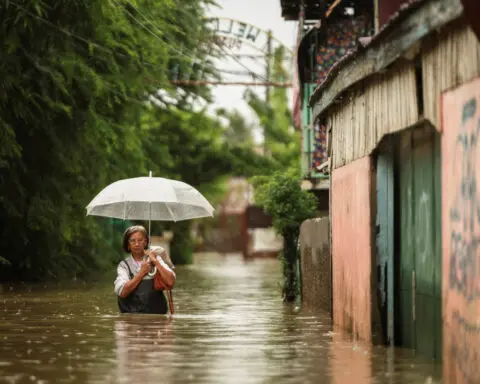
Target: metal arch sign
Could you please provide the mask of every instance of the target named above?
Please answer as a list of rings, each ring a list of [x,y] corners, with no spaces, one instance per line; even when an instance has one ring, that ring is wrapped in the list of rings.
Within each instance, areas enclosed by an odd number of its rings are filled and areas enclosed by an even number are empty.
[[[262,52],[266,53],[268,50],[268,41],[276,42],[279,45],[284,47],[286,56],[293,55],[293,51],[287,47],[280,41],[264,30],[255,26],[238,20],[229,18],[214,17],[208,19],[208,23],[211,29],[217,36],[221,38],[222,42],[227,44],[231,48],[235,48],[240,49],[244,43]]]

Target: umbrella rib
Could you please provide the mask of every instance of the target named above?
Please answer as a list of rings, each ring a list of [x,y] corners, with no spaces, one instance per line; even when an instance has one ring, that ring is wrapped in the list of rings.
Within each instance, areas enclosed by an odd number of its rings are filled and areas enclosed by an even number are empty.
[[[119,218],[125,220],[131,219],[139,220],[138,215],[143,214],[148,221],[155,220],[170,220],[177,221],[202,217],[213,216],[214,209],[201,193],[191,186],[174,180],[149,177],[149,182],[147,190],[143,192],[149,192],[155,188],[160,188],[160,196],[155,196],[155,203],[159,203],[165,207],[154,214],[152,204],[152,194],[147,193],[147,196],[140,190],[141,184],[145,182],[144,178],[140,178],[126,179],[115,182],[104,188],[87,206],[87,215],[93,215]],[[143,206],[148,200],[148,212],[145,212]],[[156,183],[151,183],[152,179]],[[148,196],[147,200],[143,199]],[[123,202],[123,209],[121,205]]]
[[[177,221],[176,220],[174,216],[173,213],[170,208],[168,204],[166,204],[166,207],[173,221]]]

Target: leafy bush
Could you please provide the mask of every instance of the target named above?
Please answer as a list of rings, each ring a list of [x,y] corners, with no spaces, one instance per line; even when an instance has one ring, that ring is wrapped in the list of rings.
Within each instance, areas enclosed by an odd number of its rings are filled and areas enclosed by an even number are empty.
[[[203,114],[193,112],[191,100],[195,97],[209,98],[209,87],[173,87],[169,80],[174,75],[198,79],[200,75],[215,72],[210,57],[210,41],[204,16],[206,0],[159,1],[139,0],[132,2],[121,0],[64,1],[21,0],[1,2],[0,48],[2,55],[0,66],[0,213],[0,279],[39,280],[72,276],[85,276],[93,271],[111,268],[123,255],[119,247],[122,231],[117,228],[113,234],[107,219],[85,217],[85,206],[105,186],[118,179],[147,175],[150,168],[159,176],[185,178],[194,172],[187,166],[194,163],[203,177],[195,179],[198,189],[204,183],[210,184],[219,174],[220,169],[211,166],[210,158],[222,154],[218,144],[210,151],[199,151],[197,158],[192,144],[200,141],[209,144],[214,141],[217,123]],[[202,66],[193,65],[189,52],[193,52]],[[184,144],[176,139],[188,137],[188,152]],[[209,170],[207,175],[198,169]]]
[[[256,204],[260,205],[266,213],[273,217],[273,226],[277,233],[283,236],[284,242],[284,247],[282,260],[283,264],[284,284],[283,291],[284,301],[295,301],[297,291],[296,270],[296,265],[298,254],[298,247],[297,247],[301,225],[303,221],[313,217],[315,213],[317,203],[315,196],[301,189],[300,184],[301,179],[296,170],[292,170],[285,172],[277,172],[270,176],[257,176],[252,178],[252,182],[254,187]]]

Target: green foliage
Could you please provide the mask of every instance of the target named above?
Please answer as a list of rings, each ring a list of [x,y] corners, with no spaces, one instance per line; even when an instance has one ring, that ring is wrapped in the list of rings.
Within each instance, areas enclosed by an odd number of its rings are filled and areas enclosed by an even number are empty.
[[[277,172],[271,176],[258,176],[251,179],[255,190],[255,202],[262,207],[266,213],[272,216],[274,229],[284,237],[283,263],[284,285],[283,289],[284,293],[284,299],[287,301],[294,301],[297,293],[297,272],[296,274],[298,253],[297,245],[302,222],[314,216],[317,202],[315,196],[300,188],[300,183],[301,179],[297,170],[292,170],[285,172]]]
[[[178,222],[173,225],[173,230],[175,235],[172,241],[170,251],[173,264],[188,264],[192,263],[194,246],[194,241],[190,234],[190,222]]]
[[[71,276],[79,277],[113,267],[123,256],[120,246],[124,225],[115,224],[105,218],[85,217],[85,206],[105,186],[119,179],[147,175],[150,169],[154,175],[180,179],[196,187],[215,203],[222,190],[225,175],[241,173],[251,175],[273,169],[273,161],[263,159],[251,149],[226,140],[225,129],[218,120],[194,108],[194,100],[200,98],[208,102],[211,97],[209,88],[192,86],[175,87],[168,79],[199,79],[208,74],[216,75],[212,62],[210,40],[204,12],[208,0],[157,1],[151,0],[51,0],[0,1],[0,49],[3,55],[0,64],[0,221],[0,278],[33,280]],[[173,249],[178,249],[179,260],[189,261],[188,239],[176,234]],[[155,223],[155,230],[169,228],[168,224]],[[239,117],[231,115],[236,125],[241,124]],[[235,128],[234,134],[247,134]],[[189,230],[181,226],[180,232]]]
[[[252,178],[252,182],[255,190],[255,200],[258,205],[262,206],[266,213],[272,216],[274,229],[283,236],[287,233],[297,233],[302,222],[314,216],[317,202],[315,196],[300,188],[300,183],[301,179],[296,170],[290,170],[286,172],[276,172],[270,176],[257,176]]]
[[[265,153],[277,162],[278,169],[300,167],[300,139],[299,132],[295,131],[293,127],[291,113],[288,103],[287,89],[278,87],[270,90],[270,99],[268,102],[249,89],[245,92],[244,97],[248,104],[258,117],[264,132],[265,148]],[[274,53],[272,67],[272,81],[284,82],[287,77],[287,73],[282,64],[284,56],[284,52],[283,47],[279,47]]]
[[[92,271],[110,268],[123,256],[120,250],[122,230],[103,218],[85,217],[85,205],[104,187],[115,180],[144,175],[152,168],[155,175],[179,178],[207,191],[231,166],[231,157],[225,153],[218,123],[203,112],[194,112],[190,101],[195,97],[210,98],[209,89],[193,87],[174,88],[168,80],[174,72],[180,78],[199,79],[202,73],[213,73],[204,15],[205,0],[168,1],[139,0],[129,2],[120,0],[64,1],[18,0],[0,2],[0,48],[3,54],[0,63],[0,214],[0,278],[33,279],[66,276],[83,276]],[[193,55],[203,65],[191,64]]]
[[[224,138],[227,143],[236,144],[240,146],[248,148],[252,148],[254,144],[253,141],[253,125],[247,122],[243,116],[238,110],[228,111],[222,108],[217,110],[217,115],[226,119],[227,119],[227,125],[223,134]]]

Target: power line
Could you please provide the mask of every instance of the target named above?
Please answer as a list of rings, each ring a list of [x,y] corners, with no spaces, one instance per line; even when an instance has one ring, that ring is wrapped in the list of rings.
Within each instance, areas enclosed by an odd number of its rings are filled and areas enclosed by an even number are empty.
[[[259,75],[252,70],[244,64],[237,58],[235,57],[231,57],[232,59],[249,72],[253,77],[258,78],[266,82],[268,82],[268,81],[263,75]],[[230,53],[226,51],[223,47],[219,46],[218,47],[219,49],[228,56],[230,56]]]
[[[40,16],[33,13],[27,9],[13,1],[10,1],[10,4],[20,9],[29,15],[35,18],[54,29],[58,30],[67,36],[73,38],[86,44],[94,47],[98,49],[103,52],[119,56],[124,58],[128,56],[119,52],[116,52],[109,48],[107,48],[91,40],[69,31],[63,28]],[[141,63],[148,66],[154,66],[154,64],[147,61],[142,60]],[[222,73],[225,70],[216,68],[216,70]],[[183,54],[183,56],[188,58],[190,57]],[[229,73],[227,70],[225,73]]]
[[[292,86],[292,83],[288,82],[274,82],[270,81],[270,82],[265,81],[261,82],[239,82],[241,81],[235,82],[220,81],[208,80],[174,80],[171,82],[175,84],[188,85],[227,85],[250,86],[272,86],[282,88],[288,88]]]
[[[194,57],[192,57],[184,53],[180,50],[174,46],[168,43],[139,20],[128,10],[120,3],[116,0],[111,0],[115,3],[120,7],[137,23],[143,28],[168,47],[169,47],[174,51],[178,53],[182,56],[187,58],[195,64],[196,62],[198,65],[198,60]],[[136,8],[135,8],[138,14],[141,16],[153,26],[162,34],[167,34],[159,28],[154,22],[150,20],[142,13]],[[200,64],[201,68],[206,66],[204,64]]]
[[[151,30],[140,21],[130,12],[124,7],[116,0],[111,0],[115,3],[124,9],[124,11],[128,13],[129,16],[150,33],[158,39],[160,40],[168,46],[172,47],[177,52],[195,62],[197,61],[196,58],[193,58],[185,54],[172,46],[168,44],[160,37]],[[225,53],[226,55],[231,57],[239,64],[245,69],[251,73],[254,77],[262,79],[267,82],[269,81],[263,76],[257,74],[253,71],[240,62],[237,57],[233,57],[229,52],[225,51],[222,47],[218,45],[221,51]],[[160,33],[164,33],[160,29],[153,21],[148,19],[144,14],[137,9],[137,13],[154,26]]]
[[[97,44],[92,41],[77,35],[59,26],[40,16],[33,13],[27,9],[18,4],[13,1],[8,2],[14,6],[22,10],[29,15],[58,30],[70,37],[75,38],[85,43],[93,46],[108,53],[114,52],[109,49]]]
[[[103,52],[123,57],[127,57],[127,55],[114,51],[99,44],[91,40],[71,32],[32,12],[13,1],[10,1],[11,4],[32,17],[57,30],[69,37],[77,40],[90,46],[94,47]],[[248,74],[254,77],[263,80],[263,83],[256,83],[260,85],[264,83],[269,83],[265,77],[256,73],[241,62],[238,57],[242,55],[236,55],[232,54],[221,47],[218,47],[224,54],[230,57],[246,70]],[[199,80],[199,84],[207,84],[211,83],[212,85],[216,84],[221,85],[223,82],[226,86],[229,82],[215,81],[210,82],[207,80]],[[232,70],[216,69],[218,72],[232,74]],[[169,79],[170,83],[179,85],[183,83],[181,81]],[[165,43],[162,39],[149,29],[146,27],[149,32],[158,39]],[[181,55],[191,60],[195,60],[198,64],[197,60],[181,52],[180,53]],[[142,60],[142,64],[150,66],[154,66],[154,64]],[[126,9],[125,11],[129,14],[141,25],[144,25],[136,19]],[[204,65],[199,65],[202,67],[207,67]],[[127,97],[126,95],[121,94],[122,96]],[[166,44],[168,46],[172,45]],[[239,74],[238,70],[237,74]]]
[[[221,71],[223,73],[234,75],[244,76],[248,76],[252,74],[250,71],[231,70],[226,69],[219,69],[219,71]]]

